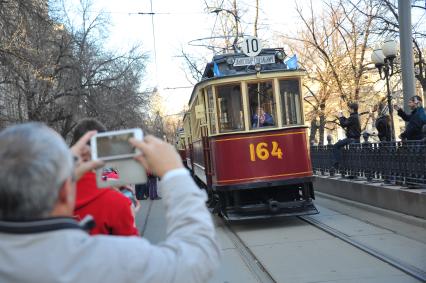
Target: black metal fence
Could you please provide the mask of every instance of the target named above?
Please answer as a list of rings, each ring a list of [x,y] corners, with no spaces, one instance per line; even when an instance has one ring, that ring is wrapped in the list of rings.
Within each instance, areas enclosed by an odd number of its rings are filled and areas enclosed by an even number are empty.
[[[426,186],[426,140],[420,141],[389,142],[373,143],[359,143],[351,144],[342,148],[342,159],[337,170],[333,168],[333,145],[315,146],[310,147],[311,156],[314,173],[321,175],[331,175],[340,174],[344,177],[353,178],[364,178],[368,181],[381,181],[385,183],[392,184],[401,185],[409,187],[422,187]]]

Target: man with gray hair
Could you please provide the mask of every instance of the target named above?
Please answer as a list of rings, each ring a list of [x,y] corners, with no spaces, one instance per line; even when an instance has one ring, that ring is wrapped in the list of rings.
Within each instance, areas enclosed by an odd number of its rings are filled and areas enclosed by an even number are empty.
[[[101,165],[97,161],[84,162],[80,157],[87,152],[87,143],[96,132],[87,133],[69,150],[63,139],[55,132],[46,126],[38,123],[28,123],[8,128],[0,133],[0,176],[1,180],[0,185],[0,282],[198,282],[205,282],[210,278],[219,261],[219,249],[215,240],[215,232],[211,217],[205,205],[206,194],[197,187],[182,164],[179,156],[172,146],[149,135],[142,141],[130,140],[132,144],[144,153],[136,158],[143,166],[160,176],[166,210],[167,226],[167,239],[162,244],[152,245],[145,239],[137,237],[100,236],[89,236],[72,217],[75,199],[75,181],[86,172]]]

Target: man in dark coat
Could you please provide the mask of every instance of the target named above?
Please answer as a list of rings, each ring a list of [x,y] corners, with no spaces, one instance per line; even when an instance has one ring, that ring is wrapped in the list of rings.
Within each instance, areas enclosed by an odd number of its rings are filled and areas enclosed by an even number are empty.
[[[350,116],[347,118],[343,116],[342,112],[339,112],[339,120],[341,127],[345,129],[346,134],[346,138],[337,142],[334,146],[334,162],[333,166],[337,169],[341,160],[341,148],[349,144],[357,142],[358,143],[360,142],[361,130],[359,117],[358,112],[358,103],[351,103],[347,106],[349,107]]]
[[[420,140],[423,138],[422,133],[422,127],[426,122],[426,114],[424,109],[422,106],[422,100],[420,96],[414,95],[416,96],[411,97],[408,103],[408,105],[412,111],[411,114],[406,114],[398,105],[394,105],[395,110],[397,110],[399,115],[403,120],[408,122],[405,131],[400,135],[401,139],[406,140]]]
[[[387,108],[384,104],[380,103],[378,106],[378,110],[379,116],[376,121],[375,124],[376,129],[377,127],[378,135],[380,141],[391,141],[391,123],[390,118],[387,112]]]

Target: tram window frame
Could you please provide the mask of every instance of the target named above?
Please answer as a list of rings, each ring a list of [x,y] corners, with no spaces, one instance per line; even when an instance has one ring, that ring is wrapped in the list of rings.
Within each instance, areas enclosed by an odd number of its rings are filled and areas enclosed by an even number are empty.
[[[225,133],[241,131],[245,131],[245,116],[243,102],[242,91],[242,87],[240,82],[236,83],[231,83],[220,85],[215,86],[215,93],[216,103],[217,109],[216,109],[218,120],[218,133]],[[237,105],[233,105],[232,99],[227,101],[231,101],[231,106],[229,107],[229,102],[224,102],[228,105],[226,111],[222,111],[222,99],[228,95],[234,95],[231,97],[239,97],[239,103],[237,100],[236,103],[239,107],[239,115],[236,115],[236,110],[233,111],[233,115],[229,115],[228,106],[230,109],[234,109]],[[240,95],[231,94],[237,86]],[[227,127],[223,127],[224,123],[231,125]],[[232,122],[239,119],[239,123]],[[220,92],[223,88],[226,92]],[[221,115],[225,113],[227,115]]]
[[[277,103],[275,93],[275,83],[273,79],[268,80],[256,81],[249,81],[246,83],[247,101],[247,106],[250,119],[249,118],[250,125],[249,130],[256,130],[268,128],[274,128],[278,127],[277,110]],[[260,84],[266,84],[269,83],[270,85],[269,89],[271,90],[270,97],[269,106],[266,105],[266,103],[261,102],[261,107],[265,113],[270,115],[273,120],[273,125],[257,126],[252,126],[256,123],[254,121],[259,104],[257,100],[255,104],[252,101],[253,96],[251,93],[250,86]],[[260,98],[258,97],[254,99],[256,100]]]
[[[303,124],[303,111],[301,99],[300,84],[300,79],[279,79],[279,87],[281,104],[282,114],[282,126],[299,125]],[[284,84],[293,84],[290,86],[284,86]]]
[[[217,124],[215,104],[215,99],[214,95],[213,88],[214,87],[210,86],[205,89],[205,90],[207,106],[208,116],[209,121],[208,121],[210,129],[210,133],[212,134],[216,134],[217,132]]]

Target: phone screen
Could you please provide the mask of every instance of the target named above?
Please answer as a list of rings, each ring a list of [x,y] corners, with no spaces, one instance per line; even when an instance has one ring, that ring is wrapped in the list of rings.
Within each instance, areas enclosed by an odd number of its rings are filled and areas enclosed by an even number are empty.
[[[135,149],[129,142],[130,138],[134,137],[134,133],[128,133],[124,134],[98,137],[96,138],[97,144],[97,154],[99,158],[116,156],[123,155],[135,154]]]

